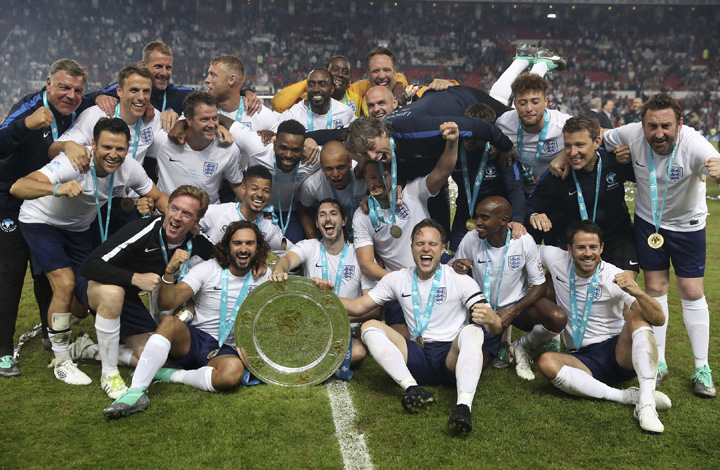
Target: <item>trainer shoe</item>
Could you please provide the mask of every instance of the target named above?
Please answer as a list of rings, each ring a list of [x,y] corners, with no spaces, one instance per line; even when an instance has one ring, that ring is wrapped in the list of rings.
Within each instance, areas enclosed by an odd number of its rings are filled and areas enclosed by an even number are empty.
[[[109,406],[104,409],[102,413],[108,418],[119,418],[127,416],[134,413],[146,410],[150,405],[150,401],[147,395],[147,390],[146,386],[141,388],[130,388],[117,399]]]
[[[531,67],[535,63],[536,47],[532,45],[526,43],[522,43],[517,46],[516,53],[517,54],[513,57],[513,61],[518,59],[527,61]]]
[[[435,403],[435,398],[433,394],[419,386],[415,385],[408,388],[402,399],[402,405],[405,409],[407,411],[411,413],[417,413]]]
[[[113,375],[105,375],[101,376],[101,388],[111,399],[116,400],[124,393],[129,389],[122,378],[118,373]]]
[[[471,411],[467,405],[463,404],[457,404],[449,419],[448,426],[452,432],[464,434],[470,432],[472,429]]]
[[[506,342],[502,342],[502,343],[495,358],[494,357],[491,363],[491,366],[496,369],[501,369],[509,367],[510,364],[510,360],[508,352],[509,348],[509,344]]]
[[[552,52],[545,48],[540,48],[537,50],[535,62],[546,62],[548,66],[548,72],[551,72],[555,70],[560,71],[565,70],[566,66],[566,62],[564,58],[553,52]]]
[[[554,338],[549,340],[548,340],[545,345],[545,352],[549,352],[560,353],[562,352],[562,346],[560,340]]]
[[[695,383],[694,388],[694,393],[698,396],[704,398],[714,398],[716,395],[716,390],[714,386],[709,366],[706,365],[696,368],[692,378],[693,382]]]
[[[54,376],[59,380],[71,385],[88,385],[92,383],[91,378],[81,371],[72,360],[67,360],[59,365],[56,364],[54,368]]]
[[[658,364],[658,368],[656,380],[656,388],[661,386],[664,381],[669,377],[669,371],[666,363],[659,360]]]
[[[514,359],[516,367],[516,372],[518,376],[526,380],[534,380],[535,376],[532,370],[531,365],[532,361],[528,353],[524,349],[519,346],[519,339],[518,341],[513,342],[510,348],[510,354]]]
[[[20,371],[18,366],[11,355],[7,355],[0,358],[0,377],[14,377],[20,375]]]
[[[670,398],[665,394],[654,389],[653,394],[655,402],[655,406],[657,411],[665,411],[670,409],[672,405]],[[629,396],[630,404],[637,405],[639,401],[640,391],[639,387],[631,387],[624,390]]]
[[[153,383],[170,383],[170,379],[173,374],[179,370],[175,368],[160,368],[154,376]]]
[[[89,335],[83,334],[69,345],[69,352],[70,356],[73,361],[78,361],[82,359],[92,360],[96,359],[99,351],[99,346],[93,341]]]
[[[664,430],[664,426],[659,419],[655,409],[651,404],[641,405],[636,405],[634,412],[634,417],[639,423],[642,430],[649,433],[662,433]]]

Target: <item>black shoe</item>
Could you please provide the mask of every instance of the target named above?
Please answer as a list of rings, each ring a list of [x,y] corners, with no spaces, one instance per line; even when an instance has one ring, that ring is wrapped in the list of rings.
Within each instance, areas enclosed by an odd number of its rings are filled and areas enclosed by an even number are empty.
[[[451,431],[464,434],[470,432],[472,429],[472,425],[471,412],[468,406],[463,404],[457,404],[449,419],[448,426]]]
[[[408,388],[402,400],[402,405],[409,413],[417,413],[423,409],[432,405],[435,401],[434,395],[417,385]]]

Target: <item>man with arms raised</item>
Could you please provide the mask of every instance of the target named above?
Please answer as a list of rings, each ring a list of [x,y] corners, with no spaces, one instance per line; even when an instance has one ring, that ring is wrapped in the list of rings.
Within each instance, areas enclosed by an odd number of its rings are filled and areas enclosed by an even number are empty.
[[[412,267],[388,274],[368,293],[357,299],[340,298],[351,317],[360,317],[376,307],[394,299],[400,303],[405,320],[412,334],[412,340],[406,338],[380,321],[370,320],[363,324],[361,337],[371,354],[386,372],[406,391],[401,403],[408,412],[417,412],[435,402],[434,395],[419,385],[457,384],[457,404],[448,422],[451,429],[466,433],[472,429],[471,412],[472,403],[484,361],[482,347],[485,333],[481,325],[492,335],[501,332],[501,320],[490,308],[477,285],[470,277],[458,275],[449,266],[440,264],[445,238],[444,229],[432,219],[425,219],[413,227],[411,237]],[[468,324],[468,309],[475,324]]]
[[[231,223],[221,241],[216,245],[214,258],[195,266],[175,285],[175,275],[188,260],[189,253],[180,249],[176,250],[164,271],[159,290],[158,306],[165,310],[173,309],[192,299],[196,310],[189,325],[176,316],[166,316],[146,343],[133,377],[131,387],[111,405],[102,411],[107,418],[118,418],[147,409],[151,404],[146,392],[151,381],[183,383],[211,393],[239,386],[246,372],[234,343],[234,323],[242,302],[253,289],[267,280],[267,274],[253,278],[253,271],[263,265],[268,250],[258,226],[246,220]],[[173,359],[173,368],[162,368],[168,358]]]
[[[473,279],[483,287],[483,292],[493,309],[501,319],[503,329],[513,326],[529,332],[511,344],[510,353],[514,359],[518,376],[527,380],[534,380],[529,352],[562,332],[567,322],[567,317],[561,308],[545,297],[546,293],[545,279],[536,244],[530,234],[524,234],[518,239],[511,239],[511,230],[507,227],[513,210],[506,199],[495,196],[480,201],[475,211],[475,230],[467,233],[458,248],[454,265],[455,271],[460,274],[472,274]],[[498,335],[492,343],[484,346],[493,354],[497,353],[500,340]]]
[[[127,160],[130,134],[126,124],[119,118],[103,118],[94,126],[90,170],[82,174],[76,169],[68,157],[61,154],[43,168],[17,181],[10,190],[13,195],[24,200],[19,217],[21,228],[30,248],[33,273],[46,273],[54,294],[48,311],[49,335],[55,357],[54,375],[57,379],[73,385],[86,385],[92,381],[71,361],[69,350],[71,306],[74,291],[78,300],[83,301],[86,278],[76,276],[80,266],[92,250],[92,236],[89,229],[97,214],[101,240],[105,241],[112,207],[112,196],[129,188],[154,200],[162,210],[166,208],[167,196],[159,191],[136,160]],[[108,202],[108,216],[104,221],[99,216],[101,207]],[[114,380],[113,375],[105,374],[102,379],[103,389]]]
[[[657,367],[657,348],[651,326],[660,326],[665,320],[659,304],[636,284],[631,275],[601,260],[603,246],[599,227],[591,221],[579,221],[567,233],[567,252],[556,247],[540,246],[540,254],[543,265],[552,277],[558,303],[569,317],[563,336],[570,353],[544,353],[539,360],[539,369],[558,388],[571,394],[635,405],[634,415],[644,432],[661,433],[665,429],[655,410],[668,410],[672,404],[667,396],[655,390],[655,374]],[[633,376],[638,376],[639,388],[617,389],[606,384],[629,380]],[[626,308],[633,310],[624,315]]]
[[[332,75],[325,69],[314,69],[309,73],[307,81],[307,98],[297,103],[280,115],[279,120],[281,122],[292,119],[302,123],[309,132],[322,129],[337,129],[348,126],[355,118],[354,111],[348,106],[336,100],[331,97],[334,87]]]
[[[695,372],[692,377],[695,394],[701,397],[716,397],[716,392],[708,363],[709,335],[709,309],[704,294],[703,280],[706,261],[706,245],[705,222],[708,212],[705,199],[706,187],[704,177],[709,175],[716,184],[720,183],[720,156],[715,148],[693,129],[683,125],[680,106],[670,95],[663,93],[650,97],[641,110],[642,123],[629,124],[604,133],[605,146],[629,145],[637,186],[637,196],[635,206],[635,231],[640,267],[644,272],[646,291],[660,303],[666,319],[654,330],[658,340],[659,363],[658,376],[660,382],[668,376],[665,354],[665,346],[668,312],[669,268],[671,261],[674,269],[683,310],[683,315],[694,357]]]

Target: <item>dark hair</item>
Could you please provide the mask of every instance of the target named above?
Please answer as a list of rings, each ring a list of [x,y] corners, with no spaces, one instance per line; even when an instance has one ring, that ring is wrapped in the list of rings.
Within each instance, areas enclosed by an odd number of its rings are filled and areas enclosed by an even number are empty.
[[[679,124],[682,116],[682,111],[678,102],[667,93],[660,93],[653,96],[646,102],[643,105],[641,113],[641,118],[643,121],[647,111],[650,110],[657,110],[672,109],[676,118],[677,124]]]
[[[225,229],[225,232],[221,240],[214,247],[214,258],[223,269],[227,268],[231,265],[230,243],[236,231],[243,229],[250,229],[255,233],[257,244],[256,254],[250,266],[251,271],[256,267],[265,264],[269,249],[267,244],[264,239],[262,232],[256,224],[245,220],[231,222]]]
[[[181,185],[172,192],[169,196],[168,205],[176,198],[180,196],[186,195],[196,199],[200,202],[200,207],[198,211],[198,221],[203,218],[210,204],[210,199],[207,193],[203,190],[191,185]]]
[[[329,71],[332,62],[337,59],[342,59],[348,62],[350,70],[352,70],[352,66],[348,58],[344,56],[340,55],[337,55],[330,58],[327,63],[326,67]]]
[[[325,198],[317,203],[315,210],[314,217],[314,221],[317,222],[318,217],[320,208],[322,205],[327,203],[336,206],[339,210],[341,215],[341,219],[346,219],[347,215],[344,208],[337,199],[333,198]],[[342,228],[345,240],[351,241],[349,234],[349,229],[347,225]],[[315,227],[316,234],[320,239],[321,233],[319,233],[319,228]]]
[[[113,117],[114,118],[103,117],[97,121],[93,129],[93,141],[97,144],[100,138],[100,134],[104,131],[114,134],[123,134],[129,143],[130,137],[130,131],[128,126],[122,119]]]
[[[183,102],[183,112],[187,118],[193,118],[195,115],[195,111],[198,106],[202,104],[212,107],[217,107],[217,101],[215,97],[208,92],[198,91],[194,91],[187,95],[187,96]]]
[[[369,71],[369,64],[372,57],[376,55],[385,55],[390,57],[394,68],[397,72],[397,58],[395,54],[388,48],[383,46],[378,46],[369,51],[366,56],[366,60],[368,69]]]
[[[261,165],[252,165],[245,169],[243,176],[243,181],[252,178],[257,178],[272,181],[272,173],[265,167]]]
[[[515,79],[511,85],[512,94],[516,97],[520,94],[530,91],[540,91],[543,95],[547,96],[547,91],[549,87],[549,82],[539,75],[525,72],[521,74]]]
[[[146,78],[152,82],[152,75],[149,69],[135,65],[131,65],[124,68],[119,72],[118,77],[118,87],[122,89],[126,80],[132,75],[135,74],[139,75],[144,78]]]
[[[294,135],[300,135],[304,137],[306,130],[304,126],[299,122],[295,120],[290,119],[280,123],[277,129],[276,135],[283,133]]]
[[[414,242],[415,237],[418,232],[424,228],[427,227],[435,228],[440,234],[443,245],[446,242],[447,236],[445,229],[443,228],[441,224],[433,219],[427,218],[416,224],[412,231],[411,236],[411,243]]]
[[[471,105],[465,110],[464,115],[466,117],[470,117],[479,118],[491,124],[495,123],[497,117],[495,111],[488,105],[484,103],[476,103]]]
[[[562,130],[563,133],[577,133],[586,130],[589,134],[590,137],[594,142],[600,134],[600,125],[596,118],[583,115],[578,115],[568,119],[565,123]]]
[[[566,233],[566,238],[568,241],[568,245],[572,246],[574,240],[574,236],[579,232],[593,233],[597,235],[601,244],[603,241],[602,233],[600,227],[595,223],[589,220],[582,220],[577,222],[570,227]]]
[[[390,122],[383,120],[377,120],[368,116],[364,116],[356,119],[349,125],[345,142],[347,148],[351,153],[356,154],[366,151],[369,145],[369,140],[379,137],[392,135],[391,131]]]

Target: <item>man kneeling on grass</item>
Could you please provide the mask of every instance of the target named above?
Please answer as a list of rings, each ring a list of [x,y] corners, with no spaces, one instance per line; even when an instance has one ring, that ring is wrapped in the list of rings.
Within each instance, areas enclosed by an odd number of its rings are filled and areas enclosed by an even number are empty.
[[[361,338],[376,361],[406,391],[401,403],[408,412],[415,413],[435,402],[433,394],[418,385],[457,384],[457,404],[447,424],[454,431],[468,432],[472,429],[471,408],[484,360],[482,347],[486,333],[481,325],[492,335],[501,332],[501,319],[492,311],[473,278],[455,273],[448,265],[439,265],[446,236],[443,227],[431,219],[426,219],[414,226],[411,237],[411,252],[416,266],[389,273],[379,281],[376,287],[358,299],[340,298],[350,317],[363,315],[378,306],[393,300],[399,301],[413,340],[408,340],[396,331],[380,321],[370,320],[363,324]],[[473,324],[468,324],[468,308],[471,312]]]
[[[268,248],[258,227],[251,222],[239,221],[229,225],[221,241],[216,245],[214,258],[193,267],[177,286],[173,282],[174,276],[188,258],[187,251],[177,250],[168,264],[159,289],[158,305],[163,310],[174,309],[192,298],[195,312],[188,325],[175,315],[165,317],[146,344],[133,377],[131,388],[102,412],[108,418],[118,418],[147,409],[151,404],[146,391],[151,381],[182,383],[210,392],[229,389],[240,385],[246,372],[234,343],[234,322],[242,302],[253,289],[268,279],[268,273],[253,277],[265,263]],[[161,368],[169,357],[174,360],[173,368]]]

